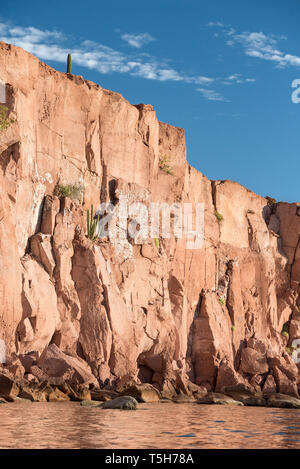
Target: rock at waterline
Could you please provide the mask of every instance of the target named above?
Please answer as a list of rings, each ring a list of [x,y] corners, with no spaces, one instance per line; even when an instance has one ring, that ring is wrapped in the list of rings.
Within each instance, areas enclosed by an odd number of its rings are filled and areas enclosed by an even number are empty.
[[[271,394],[267,399],[267,407],[286,408],[291,408],[300,409],[300,399],[295,398],[295,397],[279,393],[275,393],[277,394]]]
[[[198,404],[207,404],[228,405],[244,406],[243,402],[237,401],[226,395],[219,393],[209,392],[208,394],[197,401]]]
[[[19,389],[18,385],[16,384],[15,380],[7,376],[2,373],[0,373],[0,395],[1,399],[2,397],[6,399],[11,400],[18,395]]]
[[[266,405],[266,401],[263,396],[261,392],[239,391],[227,391],[226,389],[226,394],[236,401],[240,401],[241,402],[246,406],[264,406]]]
[[[192,396],[188,396],[182,393],[181,393],[173,399],[173,402],[176,403],[195,403],[196,401],[196,399]]]
[[[82,406],[91,407],[102,407],[103,404],[101,403],[100,405],[99,401],[91,400],[84,400],[80,402],[81,407]]]
[[[153,386],[151,384],[145,383],[144,384],[138,385],[139,384],[134,384],[126,388],[121,394],[123,396],[130,396],[134,398],[139,402],[145,402],[143,403],[152,402],[157,402],[159,401],[161,396],[159,391]]]
[[[23,404],[31,403],[33,402],[29,399],[22,398],[20,397],[14,397],[13,400],[14,403]]]
[[[90,390],[91,400],[96,401],[109,401],[115,398],[119,397],[118,393],[114,391],[103,390],[99,389]]]
[[[137,403],[136,399],[130,396],[121,396],[117,398],[110,401],[105,402],[101,407],[103,409],[113,409],[132,410],[136,410],[137,406],[138,403]]]
[[[57,388],[54,388],[48,395],[48,401],[51,402],[59,402],[68,401],[70,400],[69,396],[68,396],[61,391]]]

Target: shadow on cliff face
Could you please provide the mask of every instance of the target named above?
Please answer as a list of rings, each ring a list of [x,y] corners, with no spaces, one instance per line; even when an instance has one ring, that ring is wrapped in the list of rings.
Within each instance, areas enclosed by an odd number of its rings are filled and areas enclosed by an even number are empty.
[[[279,253],[285,257],[287,257],[286,253],[284,251],[282,246],[282,242],[280,234],[280,221],[277,215],[276,216],[277,205],[278,205],[275,201],[275,200],[268,197],[266,197],[268,200],[268,204],[264,206],[262,212],[262,216],[266,224],[269,231],[273,232],[274,235],[277,236],[277,248]]]
[[[161,354],[156,354],[153,349],[153,346],[148,352],[144,352],[139,355],[137,359],[138,377],[142,383],[153,383],[155,382],[160,385],[162,383],[162,379],[164,368],[163,358]]]
[[[117,201],[116,193],[117,181],[116,179],[111,179],[109,182],[108,186],[110,203],[114,205],[116,205]]]
[[[139,358],[137,362],[138,364],[138,374],[137,376],[141,383],[152,383],[152,380],[154,372],[151,368],[147,367],[149,366],[139,364]]]
[[[11,113],[15,114],[14,110],[15,106],[15,94],[14,89],[12,85],[8,83],[6,83],[5,90],[5,105]]]
[[[193,359],[193,350],[194,328],[194,323],[195,319],[199,317],[200,315],[203,292],[201,291],[199,295],[199,297],[197,305],[194,312],[193,319],[192,319],[188,334],[187,343],[187,360],[189,361],[190,365],[190,369],[188,373],[188,376],[190,380],[194,382],[195,378],[195,362]]]
[[[12,144],[9,147],[1,153],[0,164],[4,176],[9,179],[13,176],[16,176],[16,168],[18,164],[20,157],[20,142],[16,142]],[[14,203],[15,201],[11,194],[8,194],[10,198]]]
[[[264,206],[262,212],[262,216],[266,224],[269,231],[273,233],[277,238],[277,245],[278,253],[288,259],[288,256],[283,247],[283,242],[280,231],[280,219],[277,212],[278,204],[275,200],[267,196],[268,204]]]
[[[262,216],[265,221],[267,225],[267,227],[270,221],[271,214],[274,212],[274,207],[269,204],[268,204],[264,206],[262,210]]]

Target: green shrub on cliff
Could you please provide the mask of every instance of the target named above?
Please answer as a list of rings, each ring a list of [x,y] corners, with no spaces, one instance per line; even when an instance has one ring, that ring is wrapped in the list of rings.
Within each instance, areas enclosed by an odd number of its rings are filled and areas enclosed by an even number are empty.
[[[2,105],[0,105],[0,131],[6,130],[14,121],[13,119],[7,118],[7,113],[8,109],[6,106]]]
[[[285,323],[284,324],[282,328],[281,334],[285,337],[289,338],[289,323],[287,322]]]
[[[289,332],[289,324],[290,323],[286,322],[283,324],[282,331],[283,332]]]
[[[76,182],[78,183],[64,185],[62,184],[57,184],[55,187],[54,191],[54,195],[58,196],[59,197],[68,197],[74,200],[76,200],[81,201],[82,199],[84,187],[82,183],[80,182]]]
[[[269,205],[275,205],[277,203],[276,199],[275,199],[271,197],[267,196],[265,197],[267,200]]]
[[[161,155],[159,159],[159,168],[163,171],[170,175],[174,175],[174,172],[172,167],[170,163],[171,161],[171,157],[166,155]]]
[[[220,223],[222,222],[224,218],[223,215],[216,210],[215,213],[215,215],[219,224]]]

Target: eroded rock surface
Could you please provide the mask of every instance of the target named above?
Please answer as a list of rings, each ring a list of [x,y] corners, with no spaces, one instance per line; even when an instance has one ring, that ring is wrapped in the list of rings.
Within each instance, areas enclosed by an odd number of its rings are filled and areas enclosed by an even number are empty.
[[[7,90],[7,106],[14,123],[0,135],[0,339],[5,342],[7,358],[20,356],[20,361],[8,361],[9,371],[41,380],[46,376],[68,376],[78,383],[89,382],[112,388],[148,383],[160,391],[163,397],[174,397],[178,393],[197,395],[197,390],[220,391],[225,387],[242,386],[241,390],[262,390],[266,395],[276,391],[298,397],[299,378],[298,369],[291,358],[293,340],[300,339],[300,204],[274,203],[231,181],[210,181],[186,162],[184,131],[158,121],[152,105],[133,106],[120,95],[79,77],[57,72],[20,48],[0,43],[0,71]],[[105,236],[94,242],[86,237],[86,214],[92,203],[96,211],[102,202],[119,207],[125,195],[131,203],[142,203],[148,207],[151,202],[204,204],[205,243],[197,249],[188,249],[187,241],[171,234],[171,238],[128,238],[128,225],[124,230],[125,236],[113,241]],[[81,184],[83,189],[80,201],[54,195],[56,184]],[[160,163],[162,157],[169,158],[172,171],[165,171]],[[1,378],[3,386],[10,386],[7,380]],[[14,386],[7,393],[15,395]],[[57,391],[53,398],[62,398]]]

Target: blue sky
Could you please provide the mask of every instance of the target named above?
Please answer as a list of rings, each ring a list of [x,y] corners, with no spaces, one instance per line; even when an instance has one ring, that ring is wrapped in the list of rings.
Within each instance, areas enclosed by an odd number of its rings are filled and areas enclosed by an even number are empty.
[[[160,120],[185,129],[188,161],[211,179],[229,179],[237,181],[259,194],[290,202],[300,201],[299,179],[300,167],[300,105],[291,101],[293,79],[300,79],[300,48],[299,44],[300,0],[212,0],[208,1],[194,0],[126,0],[103,1],[99,0],[71,1],[2,0],[0,7],[0,39],[25,48],[58,70],[66,71],[66,53],[72,52],[72,72],[98,83],[105,88],[119,92],[134,105],[141,102],[153,104]]]

